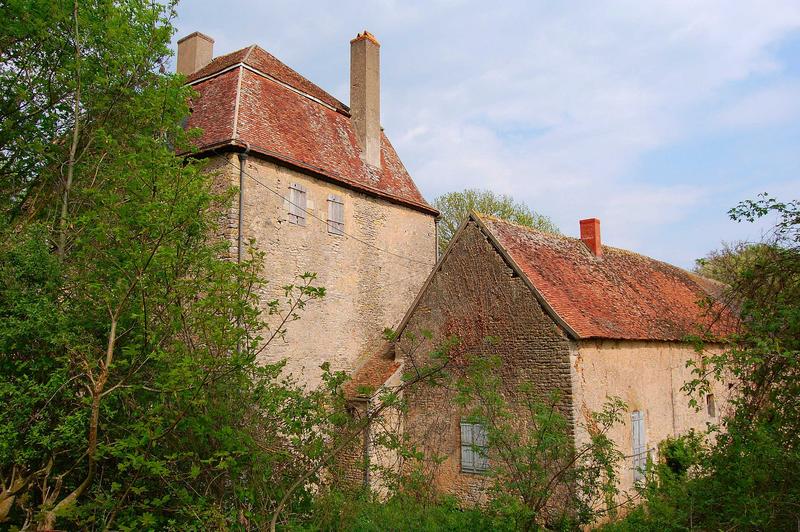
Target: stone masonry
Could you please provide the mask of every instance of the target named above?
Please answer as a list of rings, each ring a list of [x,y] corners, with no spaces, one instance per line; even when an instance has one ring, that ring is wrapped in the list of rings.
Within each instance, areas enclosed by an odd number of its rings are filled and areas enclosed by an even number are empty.
[[[285,340],[276,339],[263,353],[263,361],[272,363],[287,358],[287,371],[300,381],[310,386],[318,385],[321,374],[320,365],[326,361],[331,363],[331,369],[351,372],[359,367],[362,361],[381,346],[382,332],[386,327],[396,327],[422,284],[435,260],[435,221],[430,215],[334,184],[254,155],[249,155],[246,172],[252,177],[245,178],[244,242],[255,239],[256,247],[266,254],[264,275],[270,282],[264,294],[259,294],[264,301],[283,297],[283,286],[298,282],[297,276],[306,272],[317,273],[316,285],[326,287],[326,297],[313,301],[302,311],[300,320],[289,322]],[[276,193],[288,198],[289,186],[296,183],[306,187],[308,213],[304,227],[289,222],[290,204]],[[344,236],[329,232],[327,223],[329,194],[339,195],[344,203]],[[226,154],[229,164],[212,161],[222,172],[219,178],[238,187],[239,163],[237,154]],[[235,247],[239,206],[234,202],[229,217],[229,235]]]
[[[462,354],[501,356],[503,392],[512,404],[517,387],[523,383],[534,383],[538,391],[544,394],[554,390],[562,391],[560,409],[571,418],[572,406],[570,375],[570,341],[531,295],[529,289],[497,252],[474,222],[470,222],[443,261],[409,317],[404,331],[416,334],[426,330],[433,332],[433,337],[417,349],[417,353],[425,353],[449,336],[456,336],[462,341],[452,354],[457,362]],[[423,387],[407,392],[408,410],[405,420],[405,433],[423,447],[427,454],[444,456],[445,460],[431,474],[436,488],[470,502],[480,502],[483,498],[487,480],[484,475],[460,472],[460,421],[464,413],[453,402],[454,391],[441,388]],[[398,344],[398,358],[406,355],[412,347],[407,339]],[[497,342],[487,342],[486,337],[494,337]]]

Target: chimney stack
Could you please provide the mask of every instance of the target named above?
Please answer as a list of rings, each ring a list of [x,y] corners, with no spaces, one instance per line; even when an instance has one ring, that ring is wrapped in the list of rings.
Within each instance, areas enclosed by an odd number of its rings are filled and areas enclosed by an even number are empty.
[[[381,164],[380,91],[379,43],[375,37],[366,30],[351,41],[350,104],[351,118],[362,153],[362,158],[367,164],[379,168]]]
[[[590,218],[588,219],[580,220],[580,237],[583,242],[595,256],[599,257],[602,256],[601,238],[600,229],[600,220],[596,218]]]
[[[213,48],[214,40],[210,37],[199,32],[195,32],[184,37],[178,41],[177,64],[177,72],[188,76],[199,70],[211,62],[213,58]]]

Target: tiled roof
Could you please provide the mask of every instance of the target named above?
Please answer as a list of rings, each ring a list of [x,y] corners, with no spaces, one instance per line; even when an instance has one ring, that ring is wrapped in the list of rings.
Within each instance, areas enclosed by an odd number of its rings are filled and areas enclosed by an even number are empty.
[[[204,132],[198,143],[201,152],[229,145],[244,146],[249,145],[252,151],[277,159],[346,186],[415,208],[434,215],[439,213],[425,201],[386,136],[382,134],[380,170],[370,166],[361,159],[360,148],[346,106],[256,45],[214,59],[209,65],[187,78],[199,95],[192,102],[193,111],[188,123],[189,127],[200,127]]]
[[[354,373],[351,379],[345,384],[344,391],[345,397],[349,399],[354,399],[360,397],[370,397],[396,372],[401,364],[394,359],[392,347],[387,343],[367,359]]]
[[[688,335],[702,332],[721,337],[732,332],[734,320],[727,314],[714,318],[697,302],[719,293],[723,285],[668,264],[633,252],[608,246],[602,246],[602,257],[595,257],[580,239],[542,232],[483,215],[473,215],[509,256],[557,316],[582,339],[593,338],[681,341]]]

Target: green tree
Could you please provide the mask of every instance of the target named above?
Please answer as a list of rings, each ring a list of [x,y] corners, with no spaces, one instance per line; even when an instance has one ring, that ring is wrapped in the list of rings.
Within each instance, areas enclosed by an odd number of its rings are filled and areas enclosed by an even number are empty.
[[[282,300],[258,301],[266,282],[260,275],[263,258],[253,251],[241,265],[225,259],[227,244],[216,239],[221,209],[226,209],[232,190],[216,195],[201,162],[175,157],[176,150],[191,150],[192,133],[181,129],[191,91],[179,76],[160,74],[172,32],[172,5],[139,1],[53,2],[14,0],[4,5],[2,77],[5,85],[0,157],[4,223],[0,233],[0,453],[0,521],[23,528],[52,529],[56,524],[90,528],[222,528],[266,520],[291,485],[325,454],[330,437],[344,421],[330,414],[341,411],[341,374],[326,373],[326,386],[308,392],[281,375],[282,365],[257,365],[257,356],[309,302],[325,294],[309,273],[285,288]],[[312,477],[283,504],[307,505]]]
[[[441,195],[434,200],[434,206],[441,212],[441,217],[438,222],[439,254],[443,253],[458,228],[471,210],[497,217],[519,224],[547,232],[556,233],[560,232],[556,225],[547,217],[532,211],[527,205],[517,202],[509,196],[497,194],[488,190],[466,189],[460,192],[452,192]]]
[[[694,273],[731,285],[738,282],[742,275],[756,266],[756,264],[773,253],[771,246],[766,243],[755,243],[739,242],[737,243],[724,243],[721,249],[709,252],[706,256],[695,261]]]

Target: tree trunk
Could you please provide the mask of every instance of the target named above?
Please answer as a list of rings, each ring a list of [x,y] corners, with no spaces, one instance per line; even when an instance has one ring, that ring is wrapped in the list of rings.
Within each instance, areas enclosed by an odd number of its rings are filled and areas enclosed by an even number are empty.
[[[75,47],[76,89],[73,101],[73,117],[74,123],[64,185],[59,223],[59,232],[57,250],[59,260],[63,262],[65,253],[68,216],[69,196],[73,180],[77,149],[80,133],[80,109],[81,87],[81,72],[80,65],[81,51],[78,28],[78,1],[74,0],[73,10]]]

